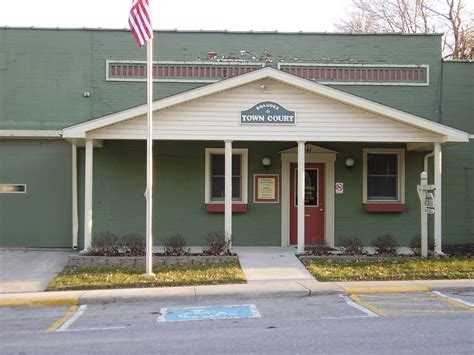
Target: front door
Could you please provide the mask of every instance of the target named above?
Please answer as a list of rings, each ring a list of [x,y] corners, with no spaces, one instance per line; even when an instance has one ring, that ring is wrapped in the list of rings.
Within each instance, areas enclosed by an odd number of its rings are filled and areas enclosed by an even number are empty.
[[[305,163],[305,245],[324,244],[324,163]],[[297,244],[297,163],[290,163],[290,244],[294,245]]]

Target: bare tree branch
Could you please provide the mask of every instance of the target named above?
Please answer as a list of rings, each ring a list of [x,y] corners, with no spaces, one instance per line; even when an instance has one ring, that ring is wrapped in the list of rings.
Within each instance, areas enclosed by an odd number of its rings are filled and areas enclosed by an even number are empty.
[[[339,23],[335,24],[335,28],[340,31],[351,32],[390,32],[413,33],[428,33],[438,31],[444,32],[442,45],[444,55],[452,59],[471,59],[474,42],[474,21],[472,13],[467,9],[464,0],[353,0],[351,9],[348,13],[346,19],[341,19]]]

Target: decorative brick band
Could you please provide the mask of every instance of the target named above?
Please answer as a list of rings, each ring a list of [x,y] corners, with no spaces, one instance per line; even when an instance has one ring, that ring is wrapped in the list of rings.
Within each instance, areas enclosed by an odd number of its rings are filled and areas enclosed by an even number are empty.
[[[278,69],[296,76],[324,84],[345,85],[372,85],[395,86],[429,86],[429,65],[402,64],[347,64],[279,62],[277,66]],[[223,61],[158,61],[153,63],[153,82],[178,82],[209,83],[240,75],[254,71],[265,66],[265,62]],[[106,81],[146,81],[146,61],[114,60],[106,60]]]
[[[153,63],[153,81],[158,82],[187,82],[204,83],[213,82],[247,73],[263,67],[265,63],[257,62],[248,63],[246,62],[222,62],[202,61],[196,62],[174,61],[159,61]],[[146,81],[146,61],[134,61],[106,60],[106,81]]]
[[[145,257],[130,257],[126,256],[122,257],[118,256],[117,257],[97,256],[87,256],[70,256],[69,259],[68,266],[77,267],[100,267],[104,266],[117,267],[145,267]],[[232,261],[238,261],[238,256],[209,256],[195,255],[193,256],[159,256],[153,257],[153,266],[166,265],[206,265],[217,264]]]
[[[323,84],[348,85],[376,85],[399,86],[429,86],[429,65],[408,65],[386,64],[332,64],[310,63],[278,63],[278,69],[305,79],[316,81]]]

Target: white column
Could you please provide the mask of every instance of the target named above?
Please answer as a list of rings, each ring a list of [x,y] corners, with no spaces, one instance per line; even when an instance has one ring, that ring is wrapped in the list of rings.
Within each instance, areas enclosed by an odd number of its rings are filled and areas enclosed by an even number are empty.
[[[434,220],[434,231],[435,253],[442,253],[442,157],[441,144],[437,143],[434,146],[434,184],[436,188],[435,193],[435,199],[434,203],[435,207]]]
[[[85,188],[84,211],[84,250],[91,248],[92,230],[92,202],[93,180],[93,139],[86,139],[85,160]]]
[[[72,144],[72,172],[71,170],[72,178],[72,248],[77,250],[78,242],[78,205],[77,200],[78,202],[77,195],[77,146],[74,144]]]
[[[305,232],[305,141],[298,141],[298,164],[297,168],[298,172],[297,177],[298,182],[297,187],[297,197],[298,202],[297,207],[297,242],[298,252],[300,253],[304,252]]]
[[[230,241],[230,247],[232,242],[232,141],[225,141],[225,236],[226,240]]]

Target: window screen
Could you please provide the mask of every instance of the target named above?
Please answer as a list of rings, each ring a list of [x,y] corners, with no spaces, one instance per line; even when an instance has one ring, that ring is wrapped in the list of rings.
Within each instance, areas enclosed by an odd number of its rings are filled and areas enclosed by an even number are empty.
[[[211,154],[210,166],[211,172],[211,179],[210,183],[211,187],[211,200],[216,201],[223,201],[225,197],[225,158],[224,154]],[[241,201],[241,198],[241,155],[235,153],[232,157],[232,196],[233,200]]]
[[[398,153],[384,153],[370,154],[367,154],[367,200],[383,200],[394,201],[398,200]]]

